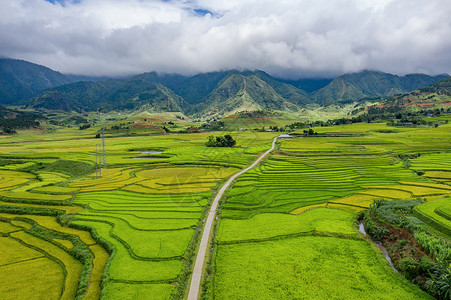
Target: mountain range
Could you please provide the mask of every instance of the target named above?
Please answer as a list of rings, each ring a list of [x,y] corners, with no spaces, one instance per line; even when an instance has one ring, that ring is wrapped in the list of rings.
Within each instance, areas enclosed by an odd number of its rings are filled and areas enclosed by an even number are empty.
[[[340,76],[333,79],[305,79],[291,81],[275,78],[262,71],[224,71],[185,76],[174,74],[158,74],[154,72],[145,73],[127,78],[117,79],[100,79],[64,75],[48,68],[20,60],[0,59],[0,104],[9,105],[21,105],[28,108],[71,111],[118,110],[144,110],[157,112],[166,111],[179,111],[189,115],[197,116],[230,114],[238,111],[267,109],[297,112],[307,105],[352,102],[364,100],[375,100],[427,87],[431,84],[449,76],[445,75],[431,76],[423,74],[409,74],[403,77],[376,71],[364,71]]]

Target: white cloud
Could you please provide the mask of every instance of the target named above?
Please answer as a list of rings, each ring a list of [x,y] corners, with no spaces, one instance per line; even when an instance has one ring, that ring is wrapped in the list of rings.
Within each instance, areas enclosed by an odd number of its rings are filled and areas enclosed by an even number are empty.
[[[373,69],[400,74],[412,72],[451,73],[451,21],[451,2],[444,0],[425,1],[421,0],[254,0],[226,0],[222,1],[202,0],[161,1],[155,0],[82,0],[77,3],[66,2],[64,6],[41,0],[11,0],[0,2],[0,55],[23,59],[42,64],[63,72],[96,75],[121,75],[155,70],[161,72],[174,72],[187,74],[237,68],[242,69],[262,69],[274,75],[296,77],[322,75],[333,75],[365,69]],[[195,8],[213,12],[210,14],[195,14]]]

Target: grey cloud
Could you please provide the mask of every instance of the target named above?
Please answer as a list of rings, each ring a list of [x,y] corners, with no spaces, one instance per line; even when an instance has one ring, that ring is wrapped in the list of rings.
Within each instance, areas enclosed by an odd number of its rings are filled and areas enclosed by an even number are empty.
[[[285,77],[326,76],[368,69],[373,69],[400,74],[415,72],[426,72],[432,74],[451,72],[451,21],[451,2],[444,0],[425,1],[419,0],[340,0],[332,1],[316,0],[271,1],[267,0],[191,1],[123,0],[83,0],[78,3],[66,3],[65,7],[42,0],[12,0],[0,2],[0,55],[28,60],[51,67],[62,72],[92,75],[122,75],[155,70],[159,72],[189,74],[229,69],[262,69],[274,75]],[[204,13],[192,13],[200,8]]]

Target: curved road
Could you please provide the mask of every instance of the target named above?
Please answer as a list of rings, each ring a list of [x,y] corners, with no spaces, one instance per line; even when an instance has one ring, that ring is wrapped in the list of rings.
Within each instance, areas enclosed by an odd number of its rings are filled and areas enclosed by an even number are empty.
[[[206,253],[210,236],[211,230],[216,213],[217,208],[219,201],[222,197],[225,191],[236,178],[253,168],[273,150],[274,150],[277,137],[275,137],[273,141],[270,149],[264,153],[253,163],[248,167],[233,175],[222,187],[216,195],[211,206],[204,228],[202,235],[201,241],[195,263],[192,275],[191,283],[189,289],[188,300],[196,300],[198,299],[203,267]]]

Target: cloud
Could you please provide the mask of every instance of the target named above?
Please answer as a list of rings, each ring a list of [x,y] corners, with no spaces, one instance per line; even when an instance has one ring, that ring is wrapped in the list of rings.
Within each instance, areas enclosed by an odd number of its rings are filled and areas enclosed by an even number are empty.
[[[451,18],[451,2],[444,0],[427,1],[419,0],[278,0],[226,0],[222,1],[200,0],[161,1],[155,0],[71,0],[59,1],[32,0],[0,1],[0,56],[19,58],[45,65],[62,72],[92,75],[122,75],[150,71],[189,74],[229,69],[262,69],[273,75],[294,78],[299,77],[335,75],[366,69],[373,69],[399,74],[422,72],[433,74],[446,72],[451,73]]]

